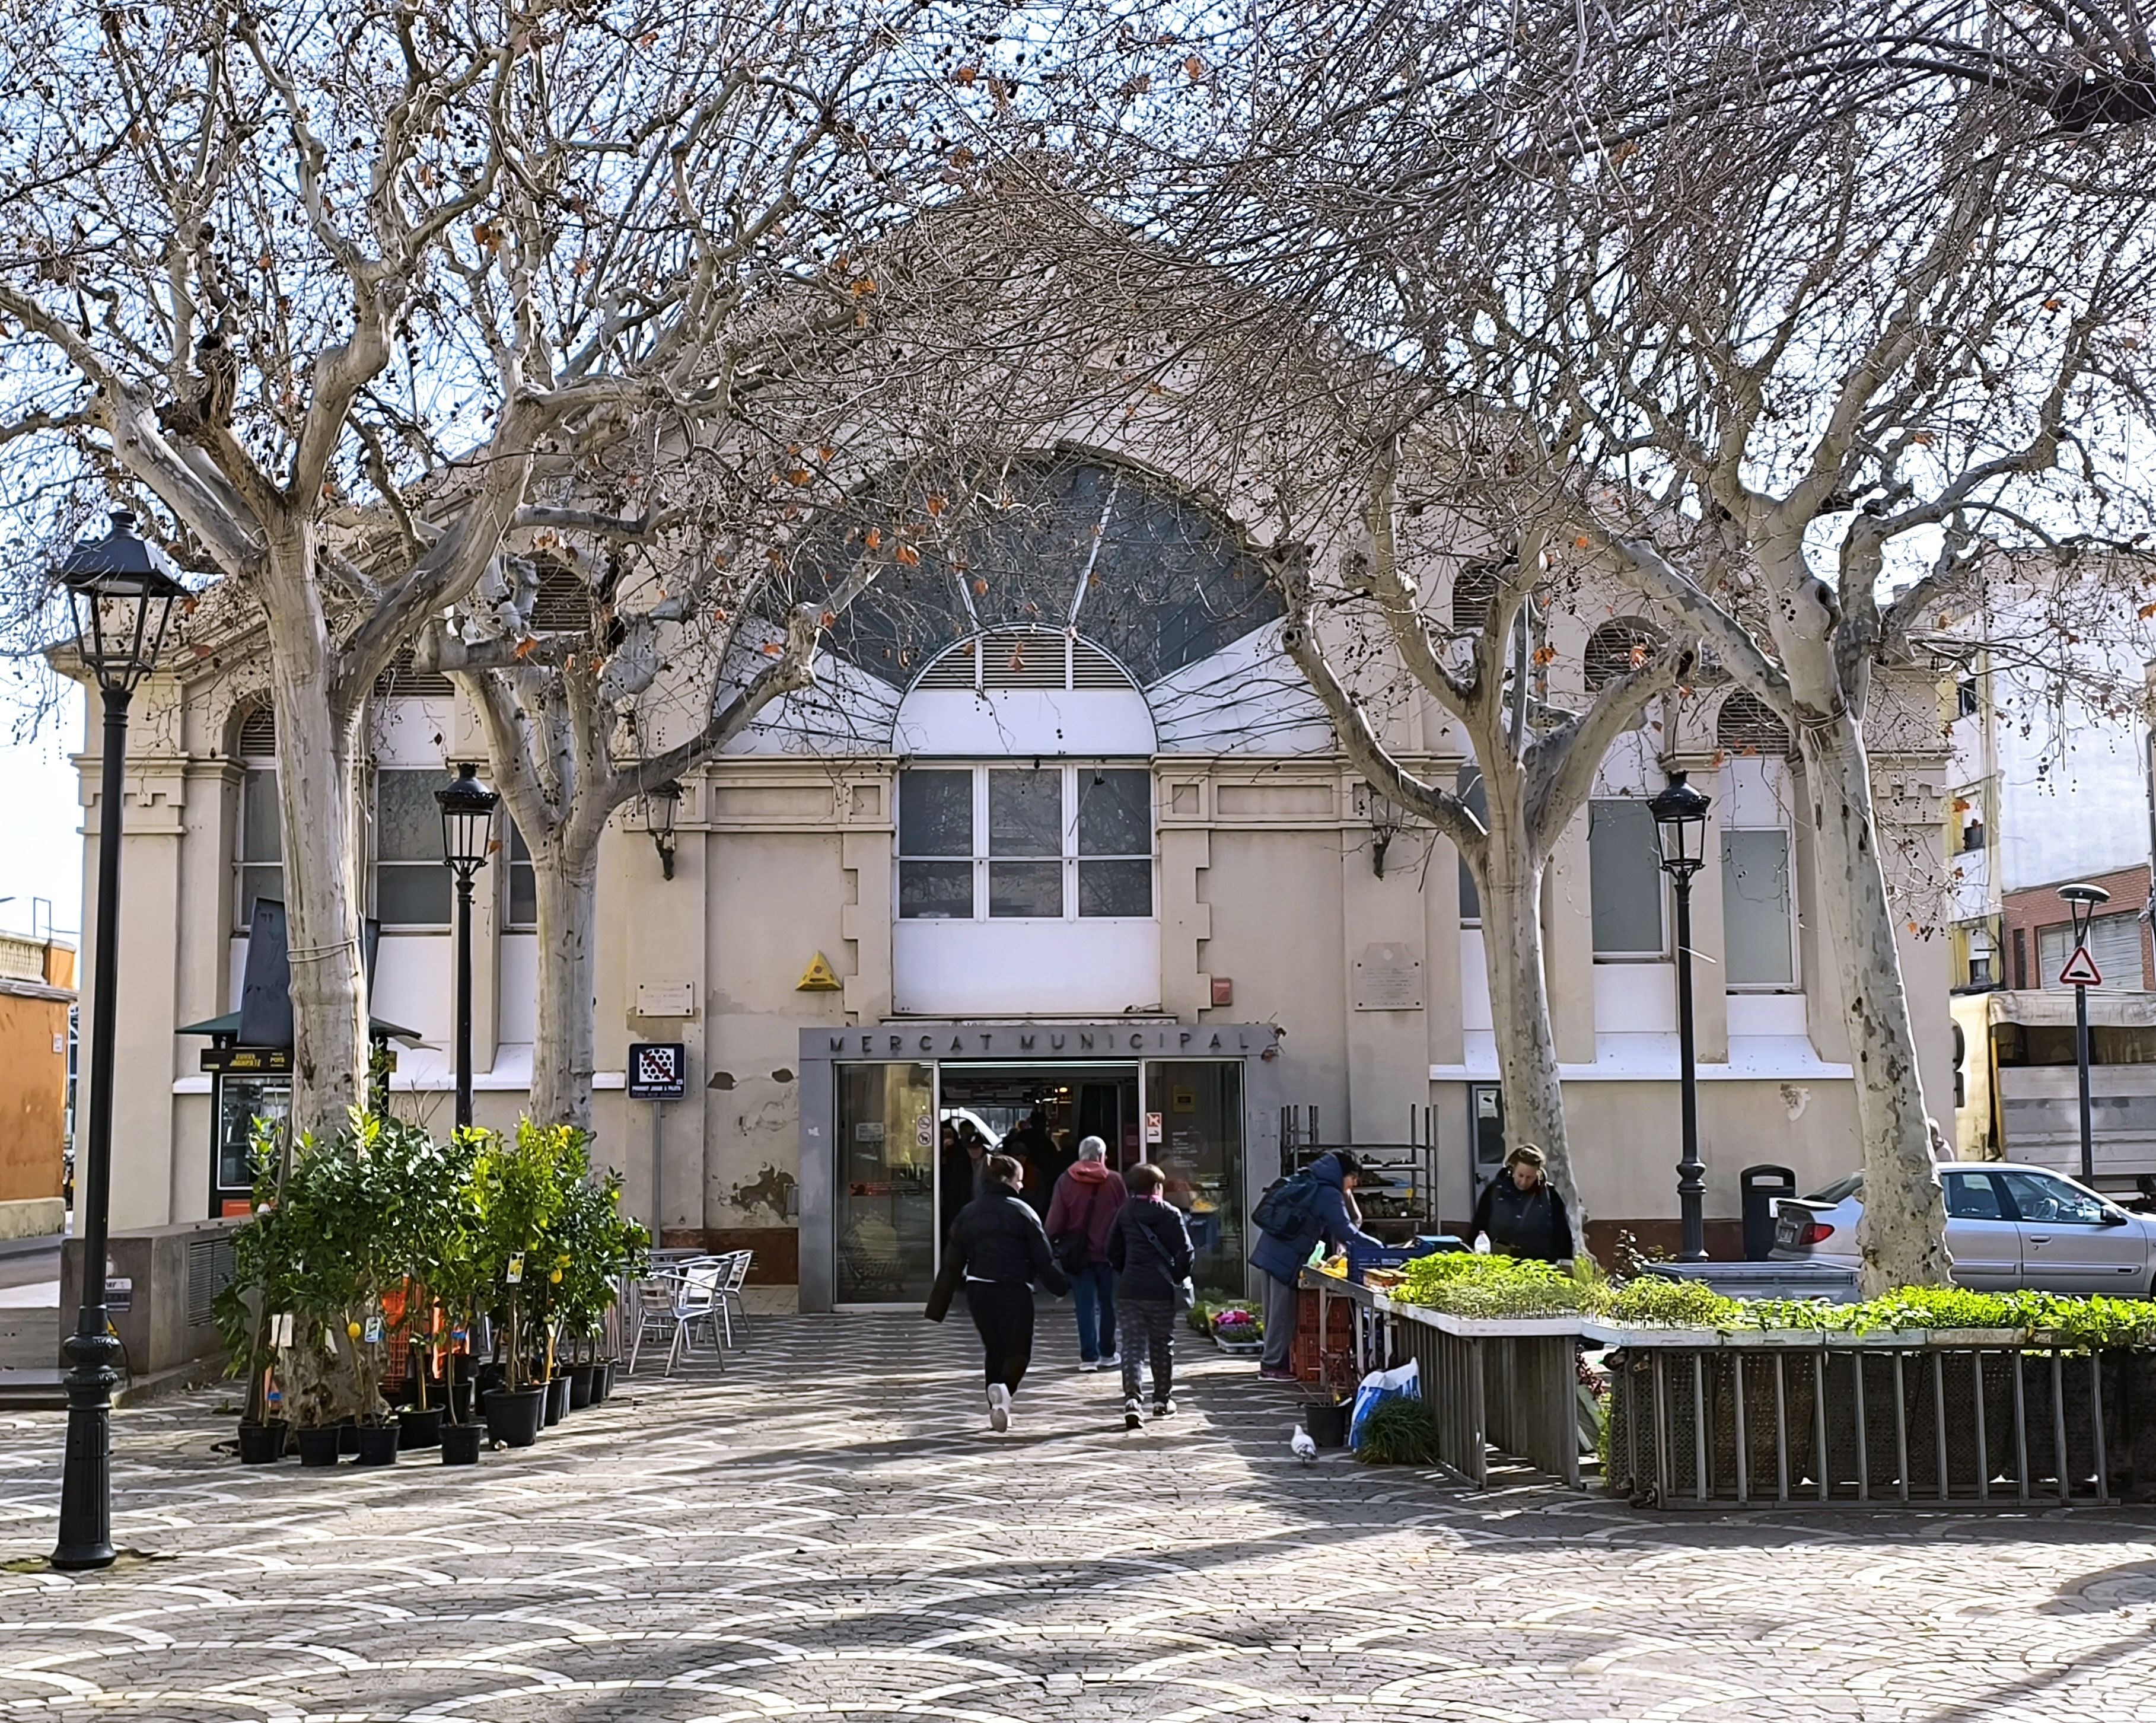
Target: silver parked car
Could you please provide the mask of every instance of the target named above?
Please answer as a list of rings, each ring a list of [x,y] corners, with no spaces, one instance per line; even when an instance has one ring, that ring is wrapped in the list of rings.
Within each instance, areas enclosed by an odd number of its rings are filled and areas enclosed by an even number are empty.
[[[1957,1284],[1979,1290],[2036,1290],[2066,1294],[2156,1297],[2156,1216],[2132,1213],[2054,1170],[2013,1162],[1947,1163],[1939,1167],[1948,1212],[1947,1238]],[[1782,1198],[1778,1204],[1774,1260],[1858,1267],[1856,1231],[1861,1212],[1862,1174],[1856,1172],[1803,1198]]]

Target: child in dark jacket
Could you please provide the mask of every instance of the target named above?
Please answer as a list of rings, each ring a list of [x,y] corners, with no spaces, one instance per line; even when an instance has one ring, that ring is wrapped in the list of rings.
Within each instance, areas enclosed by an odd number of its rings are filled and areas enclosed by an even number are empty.
[[[1179,1290],[1192,1271],[1195,1255],[1181,1213],[1161,1197],[1166,1178],[1158,1166],[1141,1162],[1124,1177],[1132,1197],[1119,1210],[1107,1244],[1108,1261],[1116,1272],[1116,1295],[1122,1335],[1122,1359],[1126,1430],[1141,1428],[1141,1369],[1149,1361],[1153,1381],[1152,1416],[1165,1418],[1177,1410],[1172,1395],[1173,1332],[1180,1306]]]

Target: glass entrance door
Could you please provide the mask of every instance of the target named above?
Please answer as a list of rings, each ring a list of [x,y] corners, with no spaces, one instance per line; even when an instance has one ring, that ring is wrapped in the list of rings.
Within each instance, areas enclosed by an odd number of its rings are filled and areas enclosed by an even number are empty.
[[[836,1068],[835,1300],[842,1304],[925,1304],[933,1284],[936,1265],[936,1146],[934,1072],[929,1064],[862,1064]]]
[[[1143,1157],[1160,1166],[1167,1176],[1166,1198],[1184,1212],[1197,1255],[1194,1279],[1202,1295],[1240,1298],[1245,1293],[1245,1128],[1242,1067],[1240,1061],[1153,1061],[1144,1067]]]

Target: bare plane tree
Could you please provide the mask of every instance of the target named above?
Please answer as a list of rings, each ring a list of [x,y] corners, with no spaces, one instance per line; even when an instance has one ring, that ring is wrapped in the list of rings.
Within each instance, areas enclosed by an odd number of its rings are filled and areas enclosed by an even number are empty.
[[[137,504],[187,559],[246,586],[267,619],[293,963],[295,1120],[331,1126],[357,1099],[366,1061],[354,823],[362,712],[377,676],[429,619],[470,597],[515,534],[544,530],[578,469],[640,417],[724,403],[738,331],[754,324],[772,283],[821,292],[829,326],[852,328],[877,285],[849,252],[868,226],[901,218],[920,184],[939,187],[946,142],[931,126],[897,125],[931,91],[940,114],[990,113],[1009,92],[952,75],[970,15],[767,0],[721,11],[323,5],[265,13],[201,0],[116,10],[54,0],[13,9],[0,26],[0,53],[20,119],[0,142],[10,194],[0,215],[0,316],[7,337],[0,439],[45,469],[102,483]]]

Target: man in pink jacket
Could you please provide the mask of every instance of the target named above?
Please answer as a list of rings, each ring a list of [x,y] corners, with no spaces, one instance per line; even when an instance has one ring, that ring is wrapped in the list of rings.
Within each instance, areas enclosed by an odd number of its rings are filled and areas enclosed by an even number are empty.
[[[1105,1165],[1106,1145],[1101,1138],[1091,1135],[1080,1141],[1077,1161],[1056,1182],[1045,1224],[1049,1241],[1072,1285],[1082,1372],[1119,1366],[1113,1272],[1108,1263],[1108,1239],[1116,1216],[1128,1196],[1123,1178]]]

